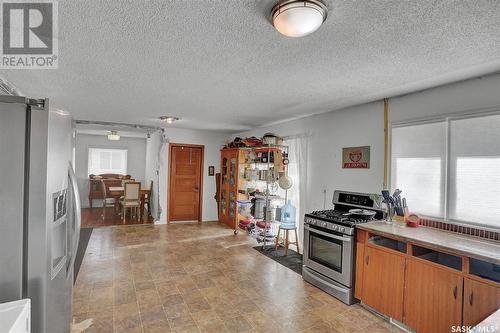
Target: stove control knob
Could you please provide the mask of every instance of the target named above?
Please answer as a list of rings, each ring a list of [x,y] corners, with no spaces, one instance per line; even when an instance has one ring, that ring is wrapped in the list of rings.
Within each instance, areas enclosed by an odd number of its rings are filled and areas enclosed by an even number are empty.
[[[345,228],[344,227],[340,227],[339,230],[340,232],[344,232],[345,230]]]

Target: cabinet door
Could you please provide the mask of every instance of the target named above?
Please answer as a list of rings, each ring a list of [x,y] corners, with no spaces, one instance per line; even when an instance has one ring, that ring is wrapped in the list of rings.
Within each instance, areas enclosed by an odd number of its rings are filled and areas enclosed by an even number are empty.
[[[451,326],[461,326],[463,278],[460,274],[454,272],[449,269],[441,268],[418,261],[409,259],[407,264],[407,268],[405,292],[404,323],[415,330],[420,333],[447,333],[451,331]]]
[[[367,246],[365,248],[365,265],[363,275],[362,298],[363,303],[367,304],[382,313],[399,321],[402,321],[403,306],[404,268],[405,257],[368,246]]]
[[[465,278],[464,293],[464,298],[463,317],[465,326],[475,326],[498,309],[500,308],[500,288],[492,285],[467,278]]]

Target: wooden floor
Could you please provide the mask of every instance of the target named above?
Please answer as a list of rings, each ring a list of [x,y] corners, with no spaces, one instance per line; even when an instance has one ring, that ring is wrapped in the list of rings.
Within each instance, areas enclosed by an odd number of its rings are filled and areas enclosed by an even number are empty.
[[[153,219],[147,216],[147,210],[145,210],[145,214],[142,216],[141,220],[133,218],[131,218],[128,213],[125,220],[125,223],[113,208],[106,208],[103,220],[103,208],[99,207],[95,208],[82,208],[82,228],[93,227],[93,228],[97,227],[119,225],[125,225],[149,224],[153,223]]]
[[[103,332],[108,333],[221,332],[370,332],[375,333],[398,332],[400,331],[358,305],[348,306],[302,280],[300,275],[261,254],[252,248],[256,242],[244,233],[234,236],[232,230],[213,222],[200,224],[143,225],[119,226],[94,229],[75,287],[73,309],[75,323],[92,318],[95,322],[85,333]]]

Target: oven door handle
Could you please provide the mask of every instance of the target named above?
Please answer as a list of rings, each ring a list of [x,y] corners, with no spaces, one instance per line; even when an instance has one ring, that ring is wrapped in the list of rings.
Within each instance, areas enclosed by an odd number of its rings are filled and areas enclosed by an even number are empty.
[[[307,225],[305,225],[304,228],[305,229],[311,232],[312,232],[334,239],[340,240],[346,242],[350,242],[351,240],[351,238],[347,237],[343,237],[332,234],[327,233],[316,229],[311,228]]]

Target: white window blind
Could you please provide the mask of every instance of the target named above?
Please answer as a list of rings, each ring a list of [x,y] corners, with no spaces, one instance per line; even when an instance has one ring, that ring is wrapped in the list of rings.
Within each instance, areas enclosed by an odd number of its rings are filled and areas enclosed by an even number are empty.
[[[391,175],[391,189],[401,188],[411,210],[431,217],[444,217],[445,179],[446,131],[446,122],[430,123],[393,128],[391,139],[392,144]]]
[[[88,174],[96,174],[94,175],[109,173],[123,174],[127,174],[127,150],[123,149],[111,149],[93,148],[89,148],[88,163]]]
[[[450,120],[450,138],[449,207],[449,219],[467,221],[488,225],[500,227],[500,115],[492,115],[482,117]]]
[[[479,224],[500,229],[500,114],[491,114],[466,117],[455,117],[436,122],[399,126],[392,128],[391,145],[391,189],[400,188],[407,199],[410,210],[425,216],[443,218],[447,220]]]

